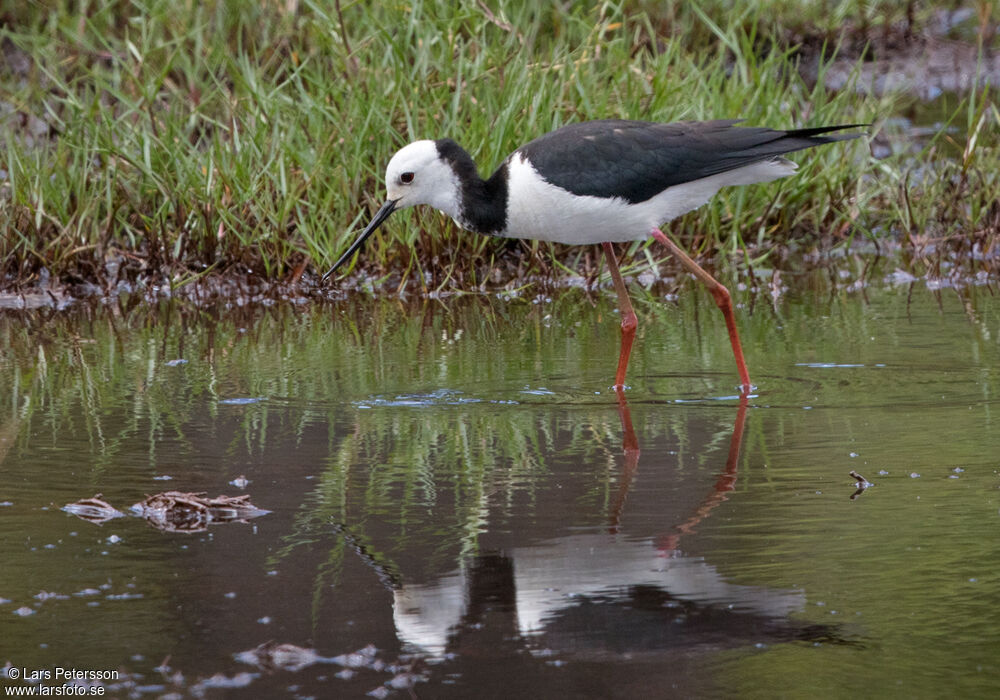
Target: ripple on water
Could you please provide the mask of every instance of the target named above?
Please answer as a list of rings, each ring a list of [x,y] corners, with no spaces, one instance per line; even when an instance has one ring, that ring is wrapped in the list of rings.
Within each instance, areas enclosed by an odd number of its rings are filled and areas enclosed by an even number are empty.
[[[222,405],[250,405],[262,402],[266,400],[266,397],[237,397],[233,398],[221,399],[217,402]]]
[[[420,408],[446,406],[460,406],[483,403],[494,404],[517,404],[517,401],[500,399],[489,399],[467,395],[460,391],[441,389],[425,393],[419,393],[401,394],[390,397],[382,396],[375,396],[370,398],[352,402],[356,408],[367,409],[386,407],[409,407]]]
[[[356,408],[367,409],[390,407],[395,408],[402,407],[425,408],[449,406],[465,406],[477,404],[490,405],[527,405],[536,404],[577,405],[613,402],[617,400],[614,391],[609,387],[604,392],[571,387],[524,386],[517,388],[502,388],[492,387],[479,393],[447,389],[440,389],[422,392],[403,393],[390,396],[384,395],[377,395],[351,402]]]
[[[973,373],[982,373],[981,369],[964,368],[946,364],[921,366],[880,363],[809,362],[795,364],[787,375],[757,375],[758,399],[754,404],[760,407],[789,408],[902,408],[915,409],[979,405],[985,403],[999,403],[1000,399],[983,393]]]

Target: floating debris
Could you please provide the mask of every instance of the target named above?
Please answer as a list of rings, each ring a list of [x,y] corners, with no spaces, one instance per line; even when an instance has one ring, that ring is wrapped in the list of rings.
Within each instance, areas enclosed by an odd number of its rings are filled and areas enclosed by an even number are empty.
[[[370,697],[383,698],[400,695],[399,691],[408,691],[409,697],[415,697],[414,686],[429,680],[429,674],[422,658],[399,656],[394,664],[380,658],[376,647],[371,644],[354,652],[334,657],[324,657],[314,649],[291,644],[268,641],[252,649],[232,654],[235,661],[255,667],[252,671],[237,671],[221,669],[209,676],[191,679],[179,669],[170,666],[171,657],[167,657],[153,670],[163,678],[160,682],[143,674],[130,672],[126,669],[119,669],[116,683],[96,683],[110,693],[122,697],[144,697],[149,693],[161,698],[194,698],[215,697],[217,690],[249,688],[262,678],[276,672],[296,673],[316,664],[338,665],[342,667],[333,677],[346,681],[358,678],[359,672],[372,671],[389,675],[383,683],[367,693]],[[5,669],[12,667],[9,661],[6,666],[0,666],[0,678],[5,677]],[[26,614],[35,613],[31,608],[24,608]],[[259,691],[254,697],[264,695]]]
[[[385,684],[388,688],[395,689],[408,689],[414,687],[417,683],[427,681],[427,675],[404,671],[397,674]]]
[[[270,513],[270,511],[258,508],[250,500],[250,495],[206,497],[204,493],[190,493],[175,491],[167,491],[148,497],[143,501],[132,505],[128,510],[132,515],[143,518],[154,527],[163,531],[192,533],[205,531],[210,524],[235,522],[241,522]],[[62,510],[88,521],[100,524],[125,515],[100,498],[101,493],[92,498],[86,499],[64,506]],[[120,537],[114,535],[107,540],[113,544],[121,541]]]
[[[321,656],[313,649],[304,648],[290,643],[276,643],[272,641],[268,641],[251,650],[234,654],[234,658],[239,662],[254,666],[270,672],[281,670],[295,672],[312,665],[319,663],[332,663],[333,660]]]
[[[242,522],[271,512],[256,507],[250,501],[250,495],[229,496],[221,495],[214,498],[207,498],[204,493],[188,493],[176,491],[169,491],[147,497],[144,501],[132,505],[129,509],[131,513],[144,518],[152,525],[158,529],[171,532],[200,532],[206,530],[209,524],[232,522]]]
[[[86,499],[64,506],[62,510],[90,522],[100,525],[110,520],[120,517],[124,517],[125,513],[119,511],[100,498],[102,494],[98,493],[94,497]]]
[[[849,474],[855,481],[856,491],[850,496],[850,500],[854,500],[866,491],[872,484],[864,477],[854,470],[850,470]]]
[[[191,687],[191,694],[197,697],[203,696],[206,689],[215,689],[244,688],[249,686],[256,678],[255,674],[241,672],[231,676],[219,673],[200,681]]]
[[[333,658],[333,662],[348,668],[353,668],[372,667],[376,659],[377,649],[374,645],[370,644],[352,653],[340,655]]]

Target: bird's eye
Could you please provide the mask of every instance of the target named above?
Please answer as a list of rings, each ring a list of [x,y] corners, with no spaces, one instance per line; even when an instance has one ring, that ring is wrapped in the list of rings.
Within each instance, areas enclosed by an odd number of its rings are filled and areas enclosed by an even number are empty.
[[[403,184],[410,184],[414,179],[414,172],[403,172],[400,176],[400,182]]]

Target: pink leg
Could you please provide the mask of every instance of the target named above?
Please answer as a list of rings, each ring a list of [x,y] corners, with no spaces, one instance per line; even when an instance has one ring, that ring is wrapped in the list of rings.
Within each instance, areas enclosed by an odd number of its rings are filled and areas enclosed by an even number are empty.
[[[692,273],[707,287],[724,316],[741,383],[741,394],[745,395],[750,393],[753,389],[748,373],[735,321],[730,294],[726,288],[702,268],[658,228],[654,228],[650,233],[664,246]]]
[[[620,395],[625,386],[625,379],[629,358],[637,327],[637,319],[624,283],[620,273],[614,251],[611,243],[605,241],[602,245],[612,277],[619,300],[619,307],[621,315],[621,347],[614,388]]]

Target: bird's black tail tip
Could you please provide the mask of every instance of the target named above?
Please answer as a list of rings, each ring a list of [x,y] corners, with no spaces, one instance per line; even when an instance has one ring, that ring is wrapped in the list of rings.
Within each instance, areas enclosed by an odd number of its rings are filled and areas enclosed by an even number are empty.
[[[842,131],[849,129],[867,129],[871,127],[873,123],[857,123],[855,124],[847,124],[828,126],[801,128],[790,130],[786,132],[786,136],[807,138],[822,137],[823,142],[832,141],[848,140],[867,135],[867,132],[858,132],[834,134],[830,132]]]

